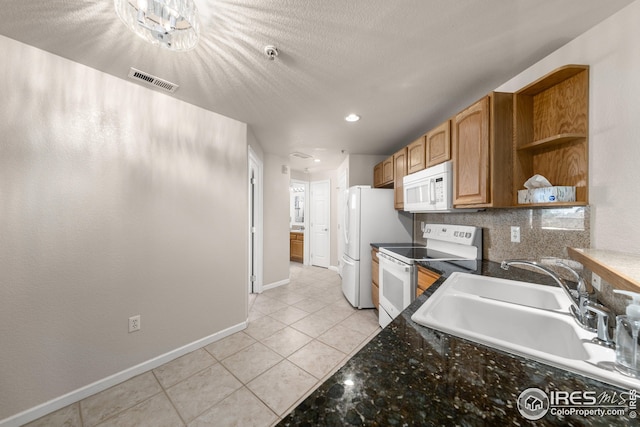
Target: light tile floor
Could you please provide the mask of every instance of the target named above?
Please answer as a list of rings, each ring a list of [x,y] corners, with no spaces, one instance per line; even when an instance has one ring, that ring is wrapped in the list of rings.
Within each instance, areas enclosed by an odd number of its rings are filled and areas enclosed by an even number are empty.
[[[354,310],[342,295],[340,277],[331,270],[291,263],[289,284],[266,291],[259,295],[250,295],[249,325],[246,329],[106,390],[30,423],[29,427],[42,426],[99,427],[114,426],[195,426],[199,427],[254,426],[271,426],[279,421],[380,331],[375,310]]]

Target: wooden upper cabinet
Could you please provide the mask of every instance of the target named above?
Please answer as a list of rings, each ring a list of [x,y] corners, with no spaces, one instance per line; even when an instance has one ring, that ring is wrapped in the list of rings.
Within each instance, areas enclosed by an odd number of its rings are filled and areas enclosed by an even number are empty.
[[[383,185],[388,185],[394,183],[394,160],[393,155],[383,161]]]
[[[451,124],[451,120],[448,120],[437,127],[428,132],[425,137],[426,165],[425,167],[429,167],[451,160],[451,137],[450,132]]]
[[[408,148],[404,147],[393,155],[394,173],[394,206],[396,210],[403,210],[404,206],[403,181],[404,176],[407,175],[407,156]]]
[[[383,162],[380,162],[374,166],[373,174],[373,178],[374,188],[378,188],[383,186]]]
[[[393,156],[390,157],[379,163],[374,166],[374,188],[392,188],[394,183],[393,164]]]
[[[454,204],[483,204],[489,202],[488,183],[489,172],[489,97],[487,96],[456,115],[454,125],[455,144],[454,148],[455,156],[454,174],[455,178],[454,199]]]
[[[513,94],[493,92],[456,115],[453,121],[452,137],[454,170],[454,207],[499,207],[510,206],[512,201],[512,146]]]
[[[425,169],[426,165],[425,158],[425,134],[418,139],[407,146],[407,174],[409,174]]]

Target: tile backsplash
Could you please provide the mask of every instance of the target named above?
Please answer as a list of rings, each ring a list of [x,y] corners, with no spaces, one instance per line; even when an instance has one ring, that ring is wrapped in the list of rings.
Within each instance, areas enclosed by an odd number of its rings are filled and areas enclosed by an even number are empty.
[[[454,213],[431,213],[414,215],[414,241],[424,243],[421,230],[421,223],[472,225],[483,227],[483,258],[497,262],[510,258],[537,260],[548,257],[568,259],[566,247],[590,248],[590,212],[588,206],[552,209],[548,208],[526,209],[517,208],[511,209],[493,209],[476,212]],[[520,243],[511,243],[511,226],[520,226]]]
[[[497,262],[510,258],[525,259],[540,261],[544,258],[554,258],[569,259],[566,247],[590,248],[590,206],[568,208],[506,209],[494,209],[477,212],[414,214],[414,242],[425,243],[420,230],[421,223],[472,225],[482,227],[483,231],[483,258]],[[618,314],[622,314],[627,303],[624,298],[613,294],[613,286],[602,280],[602,291],[596,291],[598,300]],[[511,243],[511,226],[520,226],[520,243]],[[582,273],[590,284],[591,272],[585,269]],[[561,270],[555,270],[567,279],[574,280]]]

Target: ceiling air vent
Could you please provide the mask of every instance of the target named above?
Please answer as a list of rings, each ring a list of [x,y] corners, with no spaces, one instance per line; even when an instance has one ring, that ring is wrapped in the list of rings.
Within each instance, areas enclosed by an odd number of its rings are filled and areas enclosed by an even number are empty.
[[[300,152],[293,152],[289,154],[292,157],[296,157],[302,159],[309,159],[313,157],[313,156]]]
[[[145,83],[145,84],[156,87],[168,92],[173,93],[179,88],[179,85],[170,82],[141,71],[131,67],[128,77],[139,82]]]

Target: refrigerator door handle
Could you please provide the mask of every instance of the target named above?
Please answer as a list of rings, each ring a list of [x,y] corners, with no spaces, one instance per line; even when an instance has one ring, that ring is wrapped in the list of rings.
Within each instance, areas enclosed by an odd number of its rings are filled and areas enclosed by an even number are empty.
[[[349,211],[349,203],[350,197],[349,199],[349,194],[347,191],[346,203],[345,201],[344,212],[344,226],[343,230],[345,242],[345,245],[348,245],[349,241],[348,235],[349,233],[349,222],[350,218]]]

